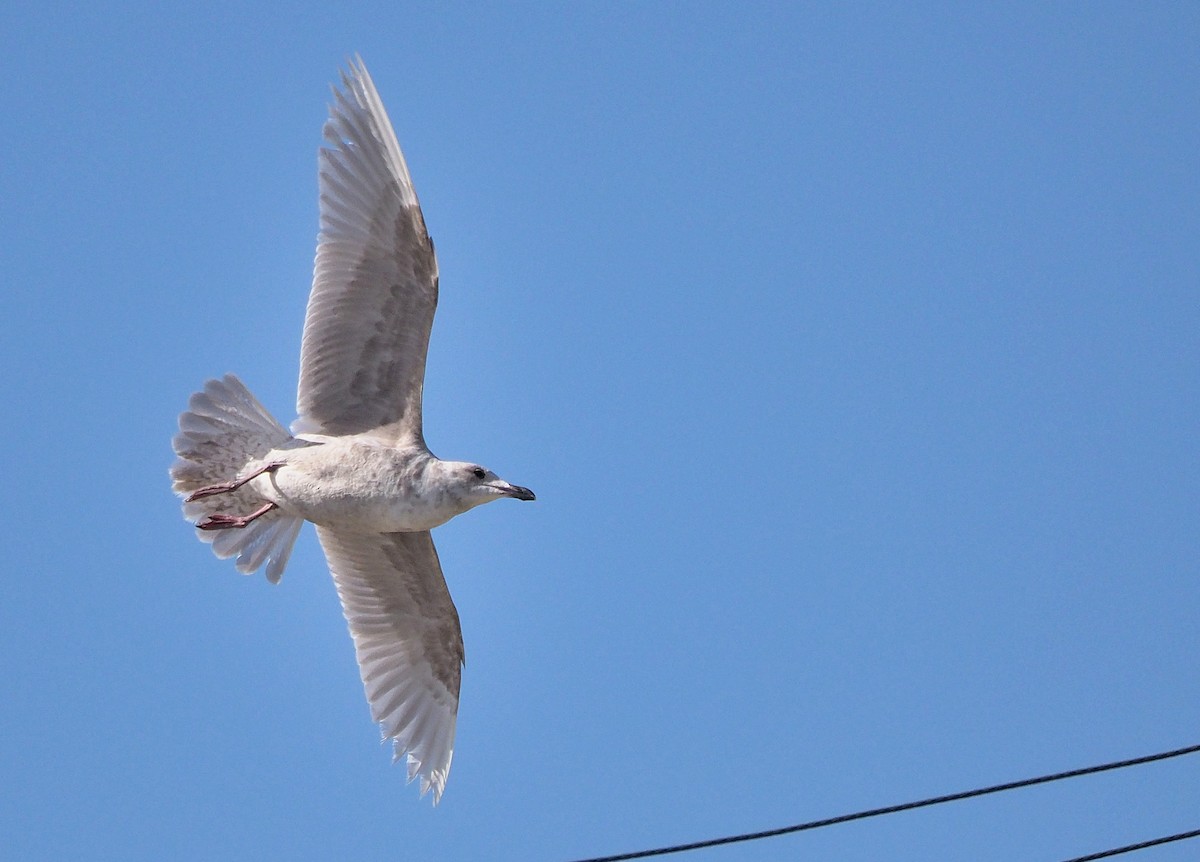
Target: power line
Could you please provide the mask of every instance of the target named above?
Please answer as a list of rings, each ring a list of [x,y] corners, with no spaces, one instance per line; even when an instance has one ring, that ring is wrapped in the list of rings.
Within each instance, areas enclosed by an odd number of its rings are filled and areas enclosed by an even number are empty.
[[[1200,829],[1146,841],[1066,860],[1064,862],[1094,862],[1130,852],[1192,838],[1200,837]]]
[[[1174,758],[1200,751],[1200,744],[1160,753],[1026,779],[894,805],[862,811],[785,827],[613,855],[576,860],[576,862],[620,862],[756,840],[811,830],[844,823],[1002,792]],[[1196,833],[1184,833],[1167,839],[1156,839],[1145,846],[1193,837]],[[1094,855],[1067,862],[1082,862],[1106,857]],[[1135,845],[1119,851],[1126,852],[1141,848]],[[1115,855],[1115,851],[1104,851],[1108,856]]]

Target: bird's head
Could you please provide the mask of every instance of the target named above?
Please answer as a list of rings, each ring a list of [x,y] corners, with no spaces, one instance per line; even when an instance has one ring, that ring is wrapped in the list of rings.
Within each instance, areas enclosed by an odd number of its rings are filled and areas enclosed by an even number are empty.
[[[446,484],[451,492],[465,508],[471,508],[498,499],[508,497],[520,500],[531,501],[536,499],[535,494],[527,488],[509,483],[487,468],[471,462],[444,461],[440,464]]]

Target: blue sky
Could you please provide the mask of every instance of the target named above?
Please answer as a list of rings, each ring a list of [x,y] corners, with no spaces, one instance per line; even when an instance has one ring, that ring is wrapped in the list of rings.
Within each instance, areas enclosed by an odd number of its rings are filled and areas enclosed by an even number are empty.
[[[0,9],[0,105],[8,132],[0,173],[0,343],[6,560],[0,624],[0,836],[14,859],[399,859],[561,860],[770,827],[1198,742],[1200,266],[1200,8],[1184,3],[870,4],[283,4],[178,6],[9,4]],[[299,343],[317,225],[315,163],[330,81],[354,51],[365,57],[404,147],[440,257],[442,292],[426,383],[426,436],[438,455],[478,460],[538,492],[539,502],[480,508],[435,533],[468,646],[454,768],[440,807],[418,800],[371,725],[338,603],[313,531],[305,530],[281,585],[239,575],[190,535],[166,480],[176,416],[204,379],[234,370],[285,423],[293,418]],[[1199,762],[1183,761],[788,838],[690,854],[690,859],[1054,860],[1195,827]],[[1156,862],[1194,857],[1187,844],[1139,854]]]

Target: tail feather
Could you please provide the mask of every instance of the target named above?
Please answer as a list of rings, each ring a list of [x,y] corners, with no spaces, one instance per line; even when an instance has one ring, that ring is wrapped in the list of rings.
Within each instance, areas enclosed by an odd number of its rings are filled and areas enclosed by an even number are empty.
[[[203,391],[191,395],[189,409],[179,416],[179,432],[172,441],[177,458],[171,469],[174,491],[184,498],[200,488],[237,479],[250,464],[293,438],[271,415],[235,375],[227,374],[223,379],[207,381]],[[279,582],[303,520],[274,509],[243,528],[197,532],[198,539],[211,544],[217,558],[237,557],[236,569],[248,575],[266,564],[266,577],[272,582]],[[184,518],[194,522],[213,514],[245,515],[261,506],[264,501],[248,484],[232,492],[213,495],[183,504]]]
[[[242,573],[252,574],[266,563],[265,575],[270,582],[279,583],[304,520],[282,514],[278,509],[259,517],[245,528],[216,531],[196,531],[202,541],[211,542],[214,554],[221,560],[236,556],[236,569]]]

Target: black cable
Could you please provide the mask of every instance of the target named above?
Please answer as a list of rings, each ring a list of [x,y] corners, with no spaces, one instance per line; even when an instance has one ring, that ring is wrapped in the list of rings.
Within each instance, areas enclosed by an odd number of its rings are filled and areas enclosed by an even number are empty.
[[[1146,841],[1066,860],[1064,862],[1092,862],[1139,850],[1187,839],[1200,837],[1200,829]]]
[[[1169,759],[1200,751],[1200,745],[1193,745],[1166,752],[1088,767],[905,803],[862,811],[785,827],[639,851],[577,860],[577,862],[621,862],[755,840],[816,829],[843,823],[910,810],[1087,775]],[[1160,839],[1145,846],[1193,836],[1187,833],[1168,839]],[[1105,858],[1101,856],[1092,856],[1068,862],[1083,862],[1088,859]]]

